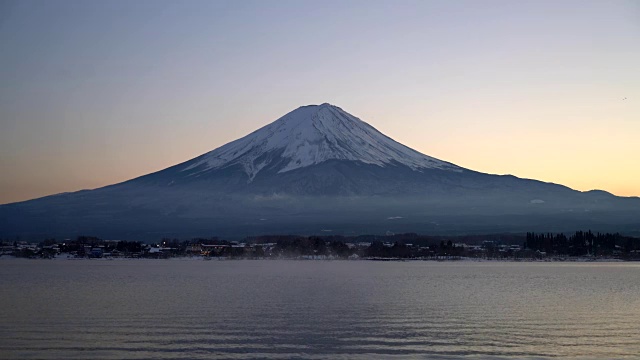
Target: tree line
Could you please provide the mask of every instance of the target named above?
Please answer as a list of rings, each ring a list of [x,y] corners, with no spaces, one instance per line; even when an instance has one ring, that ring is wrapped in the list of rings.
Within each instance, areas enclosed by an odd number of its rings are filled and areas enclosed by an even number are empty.
[[[594,233],[591,230],[587,231],[577,231],[569,237],[562,233],[557,234],[547,233],[537,233],[531,232],[526,234],[526,240],[524,246],[527,249],[544,252],[549,255],[572,256],[584,256],[586,255],[599,256],[630,255],[640,251],[640,239],[622,235],[618,233]]]

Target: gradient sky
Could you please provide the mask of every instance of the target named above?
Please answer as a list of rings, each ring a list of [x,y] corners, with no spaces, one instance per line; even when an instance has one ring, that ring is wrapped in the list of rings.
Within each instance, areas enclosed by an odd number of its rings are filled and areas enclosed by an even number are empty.
[[[366,121],[394,139],[421,152],[477,171],[518,176],[563,184],[578,190],[603,189],[622,196],[640,196],[640,1],[256,1],[0,1],[0,204],[116,183],[183,162],[251,132],[302,105],[329,102]]]

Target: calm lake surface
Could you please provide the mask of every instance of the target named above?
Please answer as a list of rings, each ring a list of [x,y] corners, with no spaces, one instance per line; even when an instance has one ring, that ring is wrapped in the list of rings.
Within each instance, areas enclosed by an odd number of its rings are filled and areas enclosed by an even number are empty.
[[[315,261],[77,260],[39,260],[1,259],[0,264],[0,359],[76,359],[345,358],[545,358],[549,357],[602,358],[637,358],[640,354],[640,263],[546,263]]]

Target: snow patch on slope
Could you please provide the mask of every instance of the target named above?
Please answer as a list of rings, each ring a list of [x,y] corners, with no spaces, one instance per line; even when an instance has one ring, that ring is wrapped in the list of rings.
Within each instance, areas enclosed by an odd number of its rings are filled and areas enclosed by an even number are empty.
[[[424,169],[439,169],[457,171],[463,171],[460,167],[422,154],[389,138],[365,122],[330,104],[324,104],[300,107],[268,125],[244,137],[229,143],[204,155],[182,171],[198,168],[199,172],[240,164],[249,177],[250,182],[266,166],[282,157],[286,159],[285,166],[278,170],[281,173],[321,163],[328,160],[343,160],[358,161],[383,167],[394,162],[403,164],[418,172]],[[204,169],[199,168],[204,165]]]

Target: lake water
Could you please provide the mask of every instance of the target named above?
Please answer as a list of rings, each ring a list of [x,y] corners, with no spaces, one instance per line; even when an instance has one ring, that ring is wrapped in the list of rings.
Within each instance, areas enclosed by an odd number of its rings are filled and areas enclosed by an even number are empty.
[[[339,358],[544,358],[548,357],[617,358],[640,356],[640,263],[550,263],[311,261],[79,260],[2,260],[0,264],[0,359],[84,359]]]

